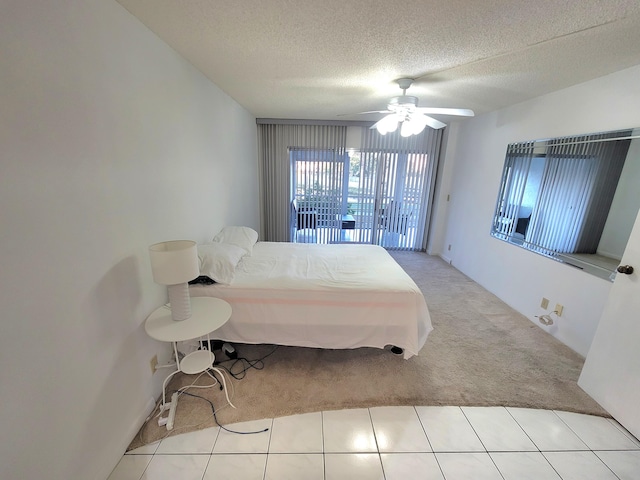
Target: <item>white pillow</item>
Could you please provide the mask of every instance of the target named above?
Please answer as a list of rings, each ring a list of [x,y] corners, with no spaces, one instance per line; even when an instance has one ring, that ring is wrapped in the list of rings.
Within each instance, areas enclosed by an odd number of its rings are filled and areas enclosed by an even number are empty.
[[[244,249],[250,254],[252,253],[253,245],[258,241],[258,233],[254,230],[248,227],[238,226],[226,226],[213,238],[213,242],[230,244],[239,246]]]
[[[208,277],[218,283],[229,285],[233,281],[236,266],[245,254],[248,252],[239,246],[225,243],[216,243],[214,244],[198,245],[197,247],[200,264],[200,275]]]

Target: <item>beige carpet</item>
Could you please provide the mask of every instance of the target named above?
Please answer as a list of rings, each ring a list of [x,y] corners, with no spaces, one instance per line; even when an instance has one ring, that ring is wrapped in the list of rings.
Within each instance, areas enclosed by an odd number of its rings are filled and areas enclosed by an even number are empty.
[[[281,346],[266,359],[262,370],[250,369],[243,380],[233,380],[233,402],[238,409],[222,408],[216,416],[221,424],[323,410],[390,405],[510,406],[560,410],[601,415],[608,414],[579,388],[577,382],[584,359],[439,258],[413,252],[394,252],[393,256],[414,279],[426,297],[434,328],[420,354],[408,360],[384,350],[364,348],[353,350],[324,350]],[[210,405],[206,401],[182,395],[179,401],[173,435],[215,425]],[[167,431],[152,420],[142,429],[129,448],[133,448],[166,436]],[[273,345],[237,345],[239,355],[251,359],[260,358],[273,350]],[[188,391],[209,398],[218,409],[225,404],[224,393],[217,388]],[[191,383],[194,376],[177,375],[168,390]]]

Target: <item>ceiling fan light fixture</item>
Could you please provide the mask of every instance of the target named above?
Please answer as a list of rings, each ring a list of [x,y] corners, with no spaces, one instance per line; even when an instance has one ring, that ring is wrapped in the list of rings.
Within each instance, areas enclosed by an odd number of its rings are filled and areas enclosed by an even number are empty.
[[[398,86],[403,90],[403,95],[394,97],[389,100],[386,111],[375,111],[361,112],[361,114],[382,113],[387,113],[389,114],[373,125],[371,129],[375,128],[382,135],[396,131],[401,123],[400,132],[401,136],[406,137],[420,134],[428,126],[436,130],[446,127],[445,123],[428,115],[430,114],[443,115],[468,116],[474,116],[474,112],[469,109],[452,108],[430,107],[418,107],[418,98],[413,96],[406,95],[406,91],[411,85],[414,79],[406,78],[397,79]]]
[[[413,135],[418,135],[423,131],[427,124],[423,115],[409,115],[402,124],[401,131],[401,136],[406,137]]]
[[[381,135],[385,135],[388,133],[394,132],[398,127],[398,116],[394,113],[386,116],[378,122],[377,122],[375,126],[377,130]]]
[[[428,124],[428,120],[426,116],[421,114],[413,115],[411,117],[412,131],[414,135],[416,135],[422,132]]]
[[[402,124],[401,130],[400,133],[402,137],[408,137],[414,134],[412,122],[409,120],[405,120]]]

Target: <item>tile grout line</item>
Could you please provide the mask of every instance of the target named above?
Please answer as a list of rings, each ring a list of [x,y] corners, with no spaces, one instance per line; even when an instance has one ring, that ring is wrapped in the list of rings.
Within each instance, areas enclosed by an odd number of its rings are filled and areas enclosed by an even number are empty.
[[[201,480],[204,480],[204,478],[206,474],[213,455],[211,452],[209,455],[209,458],[202,473],[202,475]],[[213,446],[212,449],[213,451]],[[140,479],[142,480],[142,478]],[[215,445],[215,442],[214,443]]]
[[[325,449],[324,428],[324,414],[325,412],[321,410],[320,412],[321,416],[321,427],[322,449],[322,457],[323,463],[322,461],[323,469],[323,479],[326,480],[326,462]]]
[[[480,442],[486,453],[488,454],[489,452],[486,446],[480,437],[475,428],[469,419],[467,415],[462,407],[458,407],[461,411],[466,420]]]
[[[418,413],[416,406],[413,406],[414,413],[415,413],[418,419],[419,423],[426,438],[432,453],[435,455],[435,450],[434,452],[433,446],[430,439],[425,427]]]
[[[540,448],[514,416],[509,409],[510,408],[505,408],[511,417],[527,436],[534,445],[538,451],[538,452],[544,459],[551,468],[558,476],[561,480],[562,477],[555,467],[554,467],[549,460],[540,449]],[[579,440],[584,443],[580,437],[576,435]]]
[[[485,452],[488,456],[494,466],[503,480],[506,480],[502,472],[498,467],[486,446],[477,432],[472,423],[467,416],[467,415],[462,407],[459,407],[463,414],[465,418],[469,424],[479,440],[485,450]],[[508,410],[504,407],[501,407],[505,410]],[[519,424],[515,423],[522,429]],[[538,447],[534,443],[534,446]],[[509,414],[511,417],[510,413]]]
[[[564,420],[556,411],[557,410],[552,410],[555,415],[579,438],[581,442],[585,444],[589,450],[588,451],[592,453],[608,470],[612,472],[615,477],[619,478],[603,460],[597,454],[587,442],[566,422]],[[622,434],[625,434],[619,430],[615,425],[611,425]],[[602,451],[617,451],[615,450],[599,450]],[[570,413],[572,412],[567,412]]]
[[[508,414],[514,421],[535,447],[536,448],[538,453],[542,453],[539,447],[536,443],[531,437],[522,425],[521,425],[508,408],[504,407]]]
[[[437,456],[425,427],[419,414],[417,410],[416,406],[413,406],[414,412],[415,412],[419,422],[426,437],[432,454],[433,455],[437,465],[444,480],[445,476],[445,475],[439,460]]]
[[[607,420],[630,440],[635,445],[636,449],[640,449],[640,440],[638,439],[614,418],[610,416]]]
[[[554,414],[561,422],[567,426],[572,433],[587,447],[589,452],[595,456],[614,476],[619,479],[619,478],[604,461],[600,458],[586,441],[558,414],[556,410],[551,410]],[[559,472],[556,470],[543,452],[541,452],[543,456],[556,472],[560,476]],[[581,452],[580,450],[576,452]]]
[[[619,480],[620,480],[620,478],[609,466],[601,457],[594,451],[590,451],[596,456],[597,459],[601,461],[610,472]]]
[[[269,430],[269,439],[267,444],[267,448],[265,462],[263,473],[263,480],[267,479],[266,478],[266,474],[269,462],[270,453],[270,449],[273,431],[274,418],[272,416],[271,420],[271,424]]]
[[[374,437],[374,441],[376,446],[376,451],[378,459],[379,460],[384,480],[385,478],[386,480],[386,476],[384,472],[384,466],[382,462],[380,450],[378,442],[375,428],[374,423],[372,417],[371,409],[367,407],[367,411],[369,416],[372,432]]]
[[[616,478],[620,478],[615,472],[600,456],[597,452],[635,452],[640,451],[640,447],[633,443],[633,447],[625,449],[616,448],[595,450],[584,442],[582,438],[555,410],[551,410],[556,418],[564,425],[585,445],[586,449],[558,450],[541,450],[526,429],[508,408],[503,407],[511,418],[534,445],[536,450],[522,450],[514,451],[510,450],[489,452],[482,440],[462,407],[456,407],[461,410],[465,419],[478,439],[502,478],[506,478],[493,459],[492,453],[540,453],[547,463],[558,476],[562,478],[560,474],[547,458],[545,453],[556,454],[583,453],[589,452],[597,458],[599,462]],[[143,470],[139,479],[145,478],[145,473],[149,471],[149,466],[155,457],[171,456],[175,457],[194,458],[207,454],[202,452],[190,453],[158,453],[161,442],[160,440],[152,451],[147,453],[125,453],[125,455],[136,456],[146,456],[150,457]],[[384,478],[386,478],[385,468],[381,458],[381,452],[371,408],[367,408],[367,410],[374,439],[376,451]],[[320,426],[322,442],[322,465],[323,469],[322,478],[327,480],[326,461],[326,443],[324,425],[324,411],[320,411],[321,419]],[[411,407],[418,418],[421,427],[441,474],[445,478],[442,468],[425,427],[415,405]],[[262,479],[265,480],[270,456],[275,454],[270,451],[275,418],[271,418],[265,458],[265,462]],[[222,429],[218,428],[202,474],[201,480],[203,480],[210,465],[216,444],[219,439]],[[632,438],[608,419],[610,425],[616,432],[632,443]],[[426,453],[418,450],[414,452],[399,452],[392,451],[383,453],[395,454],[410,453]],[[467,452],[454,451],[441,453],[473,454],[482,452]],[[250,455],[250,452],[233,452],[232,455]],[[339,454],[351,454],[356,453],[343,450]],[[289,456],[301,452],[289,452]]]

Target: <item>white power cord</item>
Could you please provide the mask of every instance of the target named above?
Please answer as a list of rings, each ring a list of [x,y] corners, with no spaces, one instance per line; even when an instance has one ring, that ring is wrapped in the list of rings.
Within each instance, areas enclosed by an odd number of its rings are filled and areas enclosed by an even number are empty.
[[[557,316],[558,312],[554,311],[549,314],[545,314],[540,316],[536,316],[534,317],[538,318],[540,323],[546,326],[550,326],[553,325],[554,321],[552,317],[551,316],[552,314],[556,314]]]
[[[232,408],[236,409],[236,408],[231,401],[229,396],[228,393],[227,386],[224,374],[224,371],[215,367],[211,367],[211,370],[213,370],[219,374],[221,376],[223,389],[224,390],[227,402]],[[217,383],[217,380],[207,369],[206,373],[213,378]]]

